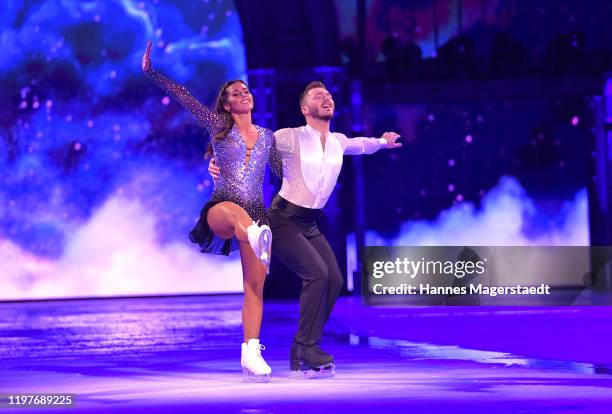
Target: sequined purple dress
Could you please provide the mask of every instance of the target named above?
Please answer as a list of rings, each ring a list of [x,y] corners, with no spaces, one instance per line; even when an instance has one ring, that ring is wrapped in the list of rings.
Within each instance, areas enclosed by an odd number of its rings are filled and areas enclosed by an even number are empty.
[[[207,222],[207,215],[209,208],[222,201],[231,201],[245,209],[252,219],[266,225],[268,221],[263,201],[263,182],[266,163],[269,163],[276,175],[282,177],[280,156],[276,148],[274,135],[271,130],[257,126],[258,138],[252,149],[248,163],[246,163],[247,145],[235,125],[223,140],[213,140],[213,151],[216,164],[220,167],[221,173],[211,197],[202,210],[197,224],[189,234],[191,241],[198,244],[202,252],[208,253],[229,255],[230,252],[238,249],[237,239],[222,239],[214,235]],[[226,120],[219,114],[212,111],[192,96],[186,88],[151,69],[145,72],[152,81],[191,112],[213,137],[224,128]]]

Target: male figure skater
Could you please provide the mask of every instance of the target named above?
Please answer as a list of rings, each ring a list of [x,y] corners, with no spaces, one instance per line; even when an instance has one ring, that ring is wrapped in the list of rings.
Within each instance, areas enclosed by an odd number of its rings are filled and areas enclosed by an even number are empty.
[[[291,347],[290,362],[291,370],[306,377],[320,377],[333,376],[335,368],[333,356],[322,350],[320,344],[324,325],[328,319],[343,285],[343,278],[334,253],[324,235],[320,232],[316,221],[319,217],[336,184],[342,165],[344,155],[372,154],[381,148],[397,148],[402,145],[395,141],[400,137],[397,133],[387,132],[380,138],[348,138],[343,134],[330,132],[330,122],[333,117],[335,108],[332,96],[321,82],[311,82],[300,96],[301,110],[307,125],[297,128],[286,128],[275,132],[276,144],[282,160],[282,187],[274,199],[268,211],[273,236],[272,253],[303,280],[300,298],[298,328]],[[219,170],[212,159],[208,170],[215,179]]]

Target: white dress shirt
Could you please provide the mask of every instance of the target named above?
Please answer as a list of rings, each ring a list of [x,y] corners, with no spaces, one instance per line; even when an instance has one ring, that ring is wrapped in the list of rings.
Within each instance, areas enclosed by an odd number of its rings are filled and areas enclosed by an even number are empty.
[[[320,209],[324,207],[334,188],[341,170],[344,154],[351,155],[372,154],[385,145],[387,141],[383,138],[347,138],[344,134],[331,132],[326,133],[325,146],[324,150],[321,143],[321,133],[308,125],[297,128],[288,128],[275,131],[277,149],[281,155],[283,176],[281,189],[278,194],[291,203],[310,209]]]

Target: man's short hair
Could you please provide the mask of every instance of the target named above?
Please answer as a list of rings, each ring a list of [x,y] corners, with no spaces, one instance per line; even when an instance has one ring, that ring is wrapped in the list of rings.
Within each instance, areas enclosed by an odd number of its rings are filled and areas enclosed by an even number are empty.
[[[300,97],[300,106],[303,105],[306,96],[311,89],[317,88],[321,88],[326,89],[325,85],[322,82],[318,81],[313,81],[308,84],[305,89],[301,94]]]

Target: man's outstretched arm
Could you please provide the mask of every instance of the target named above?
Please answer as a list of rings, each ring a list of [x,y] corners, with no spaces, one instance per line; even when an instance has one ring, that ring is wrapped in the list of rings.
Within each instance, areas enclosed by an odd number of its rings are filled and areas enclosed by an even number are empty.
[[[336,135],[339,139],[345,155],[354,155],[371,154],[382,148],[392,149],[402,147],[401,143],[396,142],[400,137],[400,135],[394,132],[385,132],[381,138],[369,138],[361,137],[349,138],[342,134],[337,133]]]

